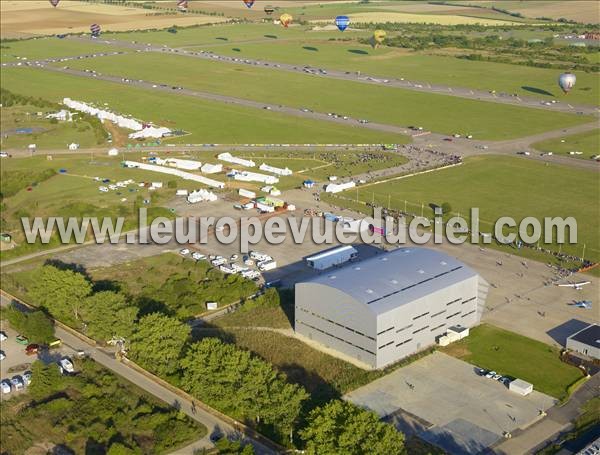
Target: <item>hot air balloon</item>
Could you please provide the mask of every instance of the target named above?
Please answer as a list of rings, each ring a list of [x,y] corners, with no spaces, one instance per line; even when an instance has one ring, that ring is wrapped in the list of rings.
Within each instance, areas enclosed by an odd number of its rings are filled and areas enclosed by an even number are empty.
[[[49,0],[50,4],[54,7],[55,7],[59,4],[60,0]]]
[[[558,80],[558,84],[565,94],[566,94],[572,89],[576,82],[576,76],[569,72],[567,72],[560,75]]]
[[[285,13],[280,16],[280,19],[279,19],[282,26],[287,28],[291,22],[292,22],[293,18],[290,14]]]
[[[94,38],[96,38],[100,36],[101,31],[101,27],[97,24],[93,24],[90,26],[91,36]]]
[[[381,30],[376,30],[373,34],[373,47],[376,47],[382,43],[385,39],[387,34],[385,31]]]
[[[274,12],[275,8],[273,6],[269,5],[268,5],[264,7],[264,12],[268,15],[270,15]]]
[[[343,32],[348,26],[350,22],[349,16],[345,16],[341,15],[336,17],[335,22],[335,23],[339,30]]]
[[[247,6],[245,7],[251,8],[252,8],[252,7],[255,2],[255,0],[243,0],[243,3]]]
[[[177,8],[182,12],[187,12],[188,6],[188,1],[186,0],[178,0],[177,4]]]

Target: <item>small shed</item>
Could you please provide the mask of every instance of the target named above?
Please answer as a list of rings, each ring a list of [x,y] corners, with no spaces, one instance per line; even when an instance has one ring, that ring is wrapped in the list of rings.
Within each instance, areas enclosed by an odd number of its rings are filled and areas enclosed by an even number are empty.
[[[518,394],[525,396],[529,394],[533,391],[533,386],[532,384],[520,379],[515,379],[509,383],[509,390]]]
[[[72,143],[68,145],[68,149],[71,151],[75,151],[79,149],[80,145],[76,143]]]
[[[315,182],[314,181],[309,179],[304,181],[303,184],[304,187],[309,189],[314,187],[315,186]]]

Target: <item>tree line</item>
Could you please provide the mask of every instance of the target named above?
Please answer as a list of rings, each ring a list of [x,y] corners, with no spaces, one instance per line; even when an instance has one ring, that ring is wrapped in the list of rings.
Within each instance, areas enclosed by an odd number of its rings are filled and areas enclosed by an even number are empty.
[[[215,338],[192,339],[190,326],[174,317],[157,312],[141,315],[138,308],[121,293],[108,290],[95,291],[93,283],[81,272],[45,264],[27,291],[28,297],[55,318],[76,328],[102,342],[118,337],[124,341],[128,357],[146,369],[186,391],[199,400],[255,428],[281,444],[293,447],[305,447],[308,454],[361,454],[365,453],[386,454],[404,454],[404,436],[380,420],[375,414],[339,400],[333,400],[320,407],[309,409],[309,393],[301,386],[289,382],[286,376],[266,361],[248,351]],[[277,290],[271,289],[265,297],[252,303],[270,305],[278,298]]]

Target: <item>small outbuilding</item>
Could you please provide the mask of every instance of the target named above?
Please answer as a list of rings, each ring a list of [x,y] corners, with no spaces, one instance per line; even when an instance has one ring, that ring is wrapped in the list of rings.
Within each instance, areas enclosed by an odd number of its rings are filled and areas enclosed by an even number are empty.
[[[529,395],[533,390],[533,384],[532,384],[520,379],[515,379],[509,383],[509,390],[523,396]]]

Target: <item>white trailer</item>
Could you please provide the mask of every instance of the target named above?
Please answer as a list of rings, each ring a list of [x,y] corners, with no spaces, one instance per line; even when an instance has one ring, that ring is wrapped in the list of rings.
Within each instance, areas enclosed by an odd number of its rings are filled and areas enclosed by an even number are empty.
[[[525,396],[529,394],[533,391],[533,386],[532,384],[520,379],[515,379],[509,383],[509,390],[518,394]]]
[[[316,270],[325,270],[336,265],[339,265],[354,259],[358,257],[358,251],[350,245],[346,245],[344,246],[338,247],[306,258],[306,262],[308,266]]]
[[[259,270],[262,272],[271,270],[276,269],[277,265],[276,261],[270,260],[266,261],[260,262],[257,265]]]

